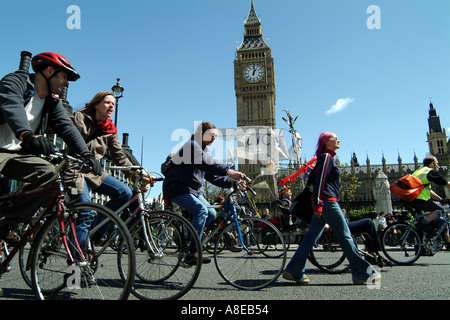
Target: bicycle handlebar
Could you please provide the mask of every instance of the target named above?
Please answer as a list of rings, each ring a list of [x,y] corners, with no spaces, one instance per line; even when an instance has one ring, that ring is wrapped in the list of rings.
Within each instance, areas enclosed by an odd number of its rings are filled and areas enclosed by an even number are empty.
[[[109,170],[132,171],[129,177],[129,181],[130,185],[137,189],[144,191],[147,185],[153,187],[154,183],[159,181],[163,181],[165,179],[162,177],[155,177],[147,172],[142,166],[138,165],[132,165],[130,166],[109,166]]]
[[[143,167],[138,165],[134,165],[132,166],[109,166],[109,169],[112,170],[116,170],[127,171],[143,169]]]
[[[77,154],[74,156],[68,155],[65,150],[61,151],[56,151],[51,154],[46,156],[48,158],[51,160],[54,159],[58,159],[62,160],[61,162],[55,165],[56,171],[59,171],[67,165],[68,161],[77,163],[81,165],[81,166],[85,166],[91,168],[92,170],[91,166],[86,163],[86,159],[82,157],[83,156]]]

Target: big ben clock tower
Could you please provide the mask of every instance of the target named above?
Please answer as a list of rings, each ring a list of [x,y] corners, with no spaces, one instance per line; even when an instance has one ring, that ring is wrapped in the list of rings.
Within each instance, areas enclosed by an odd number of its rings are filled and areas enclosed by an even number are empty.
[[[255,12],[254,5],[252,0],[249,14],[244,26],[245,30],[244,39],[241,45],[237,48],[236,55],[234,62],[235,86],[235,90],[237,101],[237,126],[265,126],[276,127],[275,108],[275,102],[276,94],[274,68],[274,58],[272,57],[270,48],[263,39],[261,23]]]
[[[235,89],[237,108],[237,127],[258,126],[264,126],[275,130],[276,126],[275,105],[276,93],[274,67],[274,62],[269,45],[263,39],[261,22],[256,13],[254,7],[253,0],[252,0],[249,14],[244,25],[245,32],[243,42],[238,46],[234,63],[234,69]],[[275,194],[274,177],[265,177],[258,182],[266,180],[271,190],[258,190],[258,200],[267,203],[272,201]],[[262,166],[266,165],[265,163],[249,164],[249,160],[244,163],[239,163],[239,170],[247,174],[250,178],[254,179],[260,174]]]

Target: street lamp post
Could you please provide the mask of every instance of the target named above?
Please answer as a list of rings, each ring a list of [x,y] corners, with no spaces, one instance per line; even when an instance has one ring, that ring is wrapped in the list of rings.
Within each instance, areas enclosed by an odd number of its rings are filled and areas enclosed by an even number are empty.
[[[121,86],[120,85],[120,78],[117,78],[117,82],[111,89],[114,95],[116,101],[115,112],[115,119],[114,123],[117,128],[117,123],[118,107],[119,99],[124,96],[123,95],[124,88]]]

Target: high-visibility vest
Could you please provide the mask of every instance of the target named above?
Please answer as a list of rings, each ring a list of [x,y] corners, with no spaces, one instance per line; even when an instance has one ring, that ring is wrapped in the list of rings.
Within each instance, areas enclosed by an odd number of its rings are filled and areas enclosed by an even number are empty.
[[[431,182],[428,180],[427,175],[432,169],[428,167],[422,167],[414,172],[412,175],[413,176],[420,179],[424,185],[425,187],[422,192],[418,195],[416,199],[424,200],[426,201],[430,199],[431,197]]]

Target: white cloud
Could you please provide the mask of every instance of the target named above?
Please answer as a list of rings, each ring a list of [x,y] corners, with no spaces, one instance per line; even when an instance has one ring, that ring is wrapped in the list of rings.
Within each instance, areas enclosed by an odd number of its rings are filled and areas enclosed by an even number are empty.
[[[345,108],[346,108],[348,104],[352,103],[355,100],[351,98],[345,98],[343,99],[338,99],[335,105],[331,106],[331,108],[325,112],[326,115],[330,115],[341,111]]]

